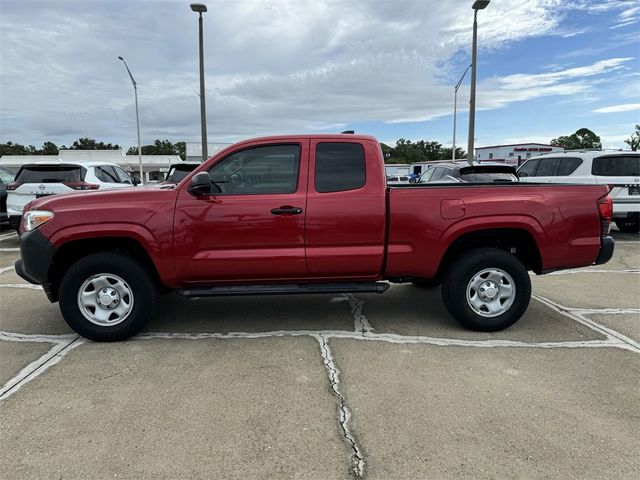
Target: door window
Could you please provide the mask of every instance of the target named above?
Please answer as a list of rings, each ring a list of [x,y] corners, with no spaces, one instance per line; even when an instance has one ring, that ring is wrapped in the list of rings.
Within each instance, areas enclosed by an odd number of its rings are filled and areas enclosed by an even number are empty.
[[[636,176],[640,175],[640,155],[612,155],[610,156],[604,156],[595,158],[592,165],[592,174],[598,176]]]
[[[557,176],[566,176],[570,175],[582,164],[582,160],[579,158],[575,158],[565,157],[560,160]]]
[[[538,165],[539,160],[527,160],[518,170],[519,176],[526,177],[530,177],[535,176],[535,171]]]
[[[216,164],[209,170],[212,188],[212,194],[217,195],[278,194],[294,193],[297,189],[300,158],[300,145],[289,145],[277,145],[249,148],[235,153]]]
[[[316,148],[315,169],[315,190],[320,193],[344,191],[358,189],[365,185],[366,177],[366,166],[363,146],[358,143],[347,143],[327,142],[318,144]]]
[[[536,176],[540,177],[541,176],[555,176],[557,167],[560,158],[544,158],[540,160],[539,165],[536,172]]]
[[[102,166],[95,168],[95,174],[98,179],[104,182],[109,183],[120,183],[115,172],[111,166]]]

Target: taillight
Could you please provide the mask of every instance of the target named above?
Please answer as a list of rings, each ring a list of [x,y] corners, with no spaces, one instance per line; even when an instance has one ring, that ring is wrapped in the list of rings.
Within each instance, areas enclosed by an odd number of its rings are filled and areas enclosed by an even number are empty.
[[[99,189],[99,185],[97,184],[93,184],[82,181],[83,182],[63,182],[64,185],[75,190],[90,190]]]
[[[612,221],[613,211],[613,203],[611,197],[607,194],[599,199],[597,203],[601,221],[601,232],[603,236],[609,233],[609,228]]]
[[[8,191],[13,191],[17,189],[18,187],[22,185],[22,183],[18,182],[12,182],[14,183],[7,184],[6,189]]]

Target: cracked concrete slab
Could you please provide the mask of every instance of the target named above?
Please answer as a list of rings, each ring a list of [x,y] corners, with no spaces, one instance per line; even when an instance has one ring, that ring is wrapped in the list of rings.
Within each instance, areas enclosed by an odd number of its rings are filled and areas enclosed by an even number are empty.
[[[640,343],[640,315],[631,315],[617,314],[615,315],[589,315],[588,318],[600,324],[619,332]]]
[[[460,326],[447,312],[441,299],[440,288],[423,288],[410,285],[394,285],[383,295],[357,295],[364,303],[363,312],[377,333],[395,333],[403,335],[416,335],[473,340],[506,339],[528,342],[603,339],[603,335],[578,323],[564,315],[533,299],[525,315],[513,326],[501,332],[486,333],[469,331]]]
[[[353,415],[352,427],[363,448],[367,464],[367,477],[373,479],[408,478],[468,479],[511,478],[637,478],[640,474],[640,448],[636,438],[640,423],[636,408],[639,402],[640,355],[628,351],[615,349],[484,349],[414,345],[370,344],[353,340],[331,339],[333,355],[342,372],[342,388]]]
[[[540,295],[564,306],[574,308],[605,308],[628,309],[638,308],[638,298],[640,298],[640,274],[608,273],[576,273],[565,275],[545,275],[532,277],[533,293]]]
[[[69,353],[65,360],[25,386],[16,394],[4,401],[0,413],[2,428],[0,456],[4,469],[19,478],[212,478],[238,479],[253,478],[345,478],[349,477],[348,452],[339,432],[335,402],[330,392],[317,341],[311,337],[240,340],[140,340],[110,344],[88,343]]]
[[[168,294],[162,298],[158,317],[148,325],[146,331],[203,332],[248,332],[282,330],[353,330],[353,321],[347,301],[331,301],[337,295],[267,296],[204,298],[190,300],[174,294]]]
[[[39,334],[63,334],[72,333],[61,315],[58,304],[53,304],[48,301],[44,292],[40,290],[23,289],[0,287],[0,330],[9,332]]]
[[[29,364],[39,358],[49,350],[54,344],[44,343],[4,341],[0,341],[0,386],[5,384],[12,378],[22,369]]]

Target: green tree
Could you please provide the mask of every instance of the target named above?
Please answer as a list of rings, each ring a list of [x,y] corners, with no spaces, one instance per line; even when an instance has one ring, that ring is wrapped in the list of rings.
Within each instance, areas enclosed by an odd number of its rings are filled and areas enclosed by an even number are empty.
[[[623,141],[627,143],[632,151],[638,151],[640,148],[640,124],[636,124],[635,127],[635,132],[631,134],[631,136],[627,139]]]
[[[121,149],[119,145],[110,143],[106,144],[103,142],[98,142],[95,140],[87,137],[83,137],[73,142],[72,146],[69,147],[70,150],[116,150]]]
[[[586,128],[580,128],[574,133],[568,136],[561,136],[550,141],[551,145],[562,147],[567,150],[590,149],[601,149],[602,146],[600,137],[590,130]]]
[[[45,155],[58,155],[59,151],[58,147],[54,143],[46,141],[47,142],[44,142],[42,147],[38,152],[38,154]]]
[[[143,155],[179,155],[184,160],[186,157],[186,146],[185,142],[177,142],[175,145],[166,139],[164,140],[156,139],[153,144],[141,146],[141,151]],[[137,154],[137,146],[132,146],[127,150],[127,154],[132,155]]]

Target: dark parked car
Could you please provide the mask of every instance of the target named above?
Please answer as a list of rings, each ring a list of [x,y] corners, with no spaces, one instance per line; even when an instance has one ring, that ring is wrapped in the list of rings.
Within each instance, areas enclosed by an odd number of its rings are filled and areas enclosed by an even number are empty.
[[[7,192],[6,185],[13,182],[15,177],[15,173],[5,167],[0,166],[0,223],[4,224],[8,222],[7,205]]]
[[[197,168],[201,163],[199,162],[182,162],[171,165],[166,178],[162,183],[165,184],[177,184],[183,179],[191,172]]]
[[[477,183],[500,182],[518,182],[519,180],[515,167],[502,164],[486,164],[470,166],[466,163],[452,163],[441,163],[430,167],[420,178],[419,183]]]

